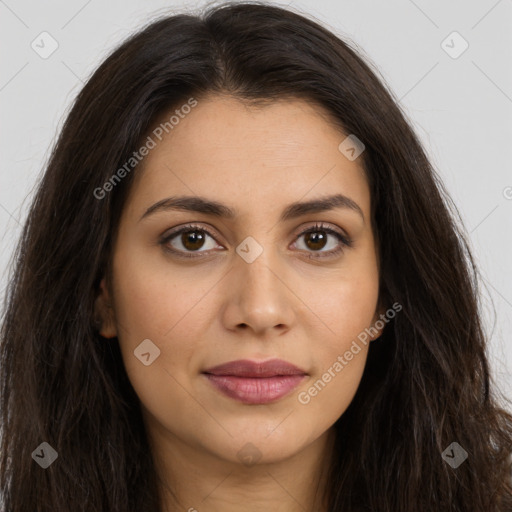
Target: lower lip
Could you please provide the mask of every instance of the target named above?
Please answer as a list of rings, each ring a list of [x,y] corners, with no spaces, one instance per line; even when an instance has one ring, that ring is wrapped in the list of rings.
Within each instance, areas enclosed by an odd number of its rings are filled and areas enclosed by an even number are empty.
[[[279,376],[264,378],[255,378],[228,376],[205,374],[209,381],[219,390],[226,395],[245,404],[264,404],[276,401],[282,398],[288,394],[299,385],[306,375],[297,375]]]

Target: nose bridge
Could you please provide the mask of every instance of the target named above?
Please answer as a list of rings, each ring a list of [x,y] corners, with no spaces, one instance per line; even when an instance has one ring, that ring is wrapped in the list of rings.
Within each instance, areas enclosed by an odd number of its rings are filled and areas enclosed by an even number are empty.
[[[252,327],[256,330],[260,330],[278,325],[291,323],[291,293],[285,284],[284,268],[277,247],[271,241],[271,236],[259,237],[261,242],[249,236],[236,247],[237,257],[233,271],[233,278],[236,283],[234,287],[236,297],[233,303],[238,305],[236,323],[243,323]]]
[[[249,236],[240,243],[236,250],[239,259],[235,266],[235,271],[239,277],[242,285],[242,289],[249,291],[251,295],[258,295],[262,294],[270,300],[275,300],[275,292],[279,292],[278,288],[282,288],[283,284],[276,276],[281,270],[277,248],[270,240],[270,236],[267,236],[264,241],[259,242],[254,238]],[[260,235],[259,240],[263,239]]]

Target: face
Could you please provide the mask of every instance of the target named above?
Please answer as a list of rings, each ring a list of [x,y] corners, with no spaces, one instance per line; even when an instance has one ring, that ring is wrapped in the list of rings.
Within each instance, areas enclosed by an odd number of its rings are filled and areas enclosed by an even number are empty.
[[[159,140],[140,164],[121,219],[113,256],[112,282],[102,281],[102,293],[95,304],[103,317],[101,335],[118,338],[126,371],[142,405],[143,414],[151,435],[159,435],[221,460],[236,462],[249,455],[267,463],[293,456],[324,436],[348,407],[360,383],[368,349],[359,336],[378,319],[378,253],[371,227],[369,188],[358,158],[350,161],[337,147],[347,137],[321,115],[320,107],[300,100],[282,100],[261,108],[249,107],[232,98],[217,96],[202,100]],[[350,199],[328,209],[286,209],[293,203],[303,203],[341,194]],[[172,196],[198,197],[227,207],[220,210],[198,208],[199,201],[148,208]],[[254,377],[260,363],[279,358],[301,371],[287,376],[287,365],[266,366],[267,376]],[[224,372],[204,373],[219,365],[238,360],[253,361],[253,368],[238,364]]]

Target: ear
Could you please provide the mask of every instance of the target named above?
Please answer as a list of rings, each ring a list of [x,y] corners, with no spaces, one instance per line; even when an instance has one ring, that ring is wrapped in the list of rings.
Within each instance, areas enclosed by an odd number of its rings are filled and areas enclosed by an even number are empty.
[[[376,311],[372,320],[371,330],[372,334],[370,336],[370,341],[374,341],[381,336],[387,322],[381,318],[385,317],[386,307],[382,304],[380,298],[378,304]],[[377,333],[373,334],[376,329]]]
[[[112,307],[111,299],[105,277],[103,277],[100,283],[100,294],[96,297],[94,305],[94,312],[95,322],[99,332],[104,338],[113,338],[117,336],[117,332],[114,311]]]

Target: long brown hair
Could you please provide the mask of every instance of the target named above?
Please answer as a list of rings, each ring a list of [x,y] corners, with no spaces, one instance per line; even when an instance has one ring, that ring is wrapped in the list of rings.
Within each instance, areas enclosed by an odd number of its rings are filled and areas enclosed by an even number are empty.
[[[109,271],[118,223],[137,166],[100,199],[95,194],[133,154],[160,114],[194,97],[198,102],[208,94],[227,93],[252,104],[298,96],[325,108],[345,134],[354,134],[366,145],[362,158],[371,193],[372,224],[380,246],[380,297],[384,304],[400,303],[404,309],[387,325],[380,339],[371,344],[363,378],[353,401],[335,425],[337,435],[334,461],[329,470],[329,503],[331,512],[360,510],[386,512],[503,512],[512,510],[511,468],[512,420],[491,378],[481,317],[478,287],[480,278],[463,231],[457,224],[458,214],[397,101],[374,69],[348,44],[306,16],[280,7],[253,2],[234,3],[208,8],[202,15],[178,14],[158,19],[125,41],[99,67],[76,98],[38,187],[17,247],[6,296],[1,335],[1,420],[0,487],[3,509],[9,512],[60,511],[160,512],[158,482],[137,397],[125,372],[117,340],[104,341],[94,323],[93,306],[101,277]],[[54,463],[42,470],[33,455],[44,441],[59,454]],[[456,441],[469,457],[455,469],[442,454]]]

